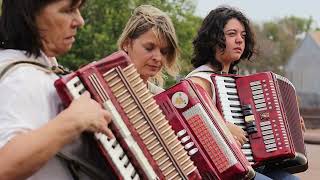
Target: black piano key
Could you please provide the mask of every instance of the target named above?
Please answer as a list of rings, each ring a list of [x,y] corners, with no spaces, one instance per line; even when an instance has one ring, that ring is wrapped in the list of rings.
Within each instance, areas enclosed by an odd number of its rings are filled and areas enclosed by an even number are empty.
[[[238,98],[228,98],[228,100],[233,101],[240,101],[240,99]]]
[[[255,127],[250,127],[246,129],[246,132],[249,134],[256,133],[257,132],[257,128]]]
[[[232,105],[231,103],[230,107],[233,108],[231,107],[237,108],[241,108],[241,105]]]
[[[231,110],[232,113],[243,113],[243,111],[239,110]]]
[[[78,86],[83,82],[80,81],[78,81],[73,84],[75,88],[76,87]]]
[[[132,175],[131,173],[131,179],[133,179],[138,175],[136,171],[133,171]]]
[[[230,95],[239,95],[235,92],[228,92],[225,94]]]
[[[230,80],[232,79],[225,79],[224,82],[229,83],[235,83],[235,80],[234,79]]]
[[[226,88],[232,88],[236,89],[236,85],[225,85]]]
[[[253,114],[252,110],[243,110],[243,112],[244,116],[253,115]]]
[[[242,105],[242,110],[252,110],[252,106],[249,104],[245,105]]]
[[[254,127],[256,127],[256,122],[254,121],[252,121],[246,124],[247,128]]]

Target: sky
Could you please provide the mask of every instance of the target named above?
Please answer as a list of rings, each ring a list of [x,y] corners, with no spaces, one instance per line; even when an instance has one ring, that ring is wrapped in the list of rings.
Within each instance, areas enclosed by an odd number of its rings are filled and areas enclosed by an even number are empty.
[[[267,21],[276,20],[282,18],[286,16],[291,16],[291,15],[304,18],[308,18],[311,16],[315,22],[313,25],[319,28],[320,24],[320,0],[194,0],[198,2],[197,3],[196,14],[202,16],[200,17],[205,17],[209,11],[220,5],[229,5],[237,8],[241,10],[252,22],[259,23]]]

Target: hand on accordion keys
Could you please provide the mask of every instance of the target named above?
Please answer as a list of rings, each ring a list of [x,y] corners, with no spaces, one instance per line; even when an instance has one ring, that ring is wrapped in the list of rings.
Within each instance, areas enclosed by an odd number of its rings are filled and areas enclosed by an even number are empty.
[[[111,114],[107,111],[102,108],[101,105],[91,98],[89,93],[88,92],[84,92],[80,97],[72,101],[71,105],[65,110],[69,112],[69,116],[72,116],[68,119],[74,120],[73,121],[81,132],[86,131],[102,133],[106,135],[110,138],[114,138],[113,137],[112,131],[108,128],[108,125],[111,121]]]
[[[300,117],[300,121],[302,132],[305,132],[306,130],[304,119],[301,115]]]
[[[240,148],[246,141],[247,143],[248,139],[246,137],[245,131],[241,128],[236,125],[232,124],[234,123],[226,122],[226,124],[228,128],[233,136],[235,140],[239,146]]]

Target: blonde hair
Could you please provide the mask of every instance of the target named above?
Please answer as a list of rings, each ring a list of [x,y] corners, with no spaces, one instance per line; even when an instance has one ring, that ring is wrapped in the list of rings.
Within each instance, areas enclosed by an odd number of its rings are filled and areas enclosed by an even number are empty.
[[[176,59],[180,56],[180,51],[178,46],[178,42],[175,30],[172,22],[169,16],[165,13],[159,9],[153,6],[149,5],[141,5],[134,10],[132,15],[128,21],[121,35],[118,40],[118,47],[120,50],[124,50],[124,45],[128,39],[135,39],[149,30],[153,29],[155,34],[160,41],[162,37],[166,40],[170,47],[168,55],[164,64],[164,68],[154,77],[152,77],[152,81],[158,85],[163,85],[165,74],[164,76],[164,72],[166,72],[170,75],[174,77],[178,71],[178,67],[176,64]]]

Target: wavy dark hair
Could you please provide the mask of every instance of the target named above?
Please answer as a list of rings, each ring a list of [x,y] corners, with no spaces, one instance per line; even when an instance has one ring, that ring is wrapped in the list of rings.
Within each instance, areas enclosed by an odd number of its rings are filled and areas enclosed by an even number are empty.
[[[244,51],[239,60],[232,63],[228,73],[236,73],[235,66],[243,59],[249,60],[255,52],[255,38],[252,30],[250,26],[250,23],[243,13],[231,7],[226,6],[222,6],[215,9],[210,12],[204,19],[196,37],[193,42],[194,51],[193,56],[191,62],[195,68],[196,68],[209,62],[219,71],[223,70],[222,69],[222,64],[216,60],[215,56],[217,48],[225,49],[226,47],[225,41],[224,28],[228,21],[234,18],[238,20],[242,23],[244,27],[246,32],[245,41],[245,47]]]
[[[27,55],[31,55],[40,56],[41,43],[40,36],[36,23],[36,17],[47,5],[60,0],[3,0],[2,5],[2,13],[0,19],[0,48],[5,49],[13,49],[22,50],[26,51]],[[81,2],[81,6],[86,0],[71,0],[71,8]]]

